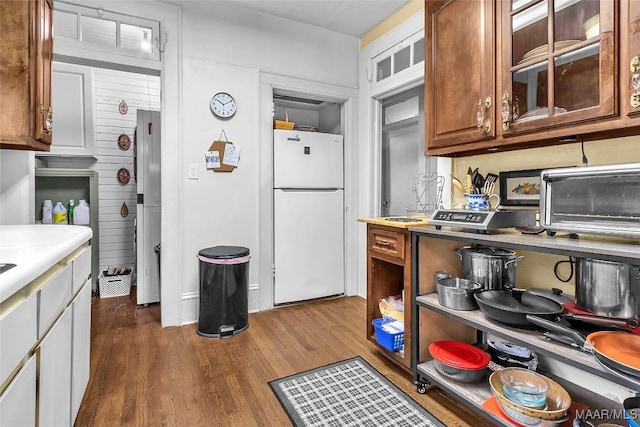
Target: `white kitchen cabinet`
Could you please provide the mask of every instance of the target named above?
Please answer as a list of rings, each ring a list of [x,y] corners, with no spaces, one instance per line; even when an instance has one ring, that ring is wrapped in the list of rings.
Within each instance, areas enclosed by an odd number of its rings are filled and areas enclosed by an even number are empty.
[[[39,292],[38,338],[42,338],[45,334],[52,323],[70,301],[72,294],[72,265],[67,265],[58,273],[57,273],[53,279],[49,280]]]
[[[0,311],[0,384],[4,383],[10,375],[21,362],[32,347],[37,338],[37,294],[34,293],[19,304]]]
[[[92,253],[92,248],[93,247],[89,246],[82,251],[73,261],[72,280],[72,290],[73,294],[77,293],[80,288],[84,285],[87,279],[92,273],[91,269]]]
[[[91,280],[85,280],[85,284],[75,298],[72,304],[73,315],[72,336],[71,382],[71,419],[75,420],[79,410],[90,376],[90,349],[91,327]],[[74,262],[74,273],[75,271],[75,260]]]
[[[72,307],[68,307],[52,327],[49,332],[42,340],[39,346],[39,387],[38,391],[39,407],[39,423],[40,427],[49,426],[71,426],[71,369],[72,347],[72,328],[73,318]]]
[[[0,426],[23,427],[34,426],[36,422],[36,356],[32,355],[0,396]]]
[[[91,247],[88,242],[92,235],[87,227],[57,226],[1,226],[0,253],[17,265],[0,277],[0,325],[0,426],[72,427],[88,383],[90,370],[91,286]],[[29,264],[29,257],[13,255],[33,252],[41,249],[42,255]]]
[[[53,138],[50,151],[46,153],[38,153],[38,155],[47,156],[57,155],[94,157],[95,153],[94,118],[94,102],[93,73],[90,67],[64,63],[54,62],[52,73],[52,103],[55,114],[54,118],[55,134]]]

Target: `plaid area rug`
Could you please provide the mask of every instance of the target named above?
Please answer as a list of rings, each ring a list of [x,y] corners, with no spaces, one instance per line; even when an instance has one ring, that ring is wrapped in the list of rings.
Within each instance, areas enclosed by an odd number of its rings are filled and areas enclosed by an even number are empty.
[[[392,426],[414,427],[418,426],[445,427],[442,423],[387,379],[360,356],[268,382],[295,426],[369,426],[373,427]]]

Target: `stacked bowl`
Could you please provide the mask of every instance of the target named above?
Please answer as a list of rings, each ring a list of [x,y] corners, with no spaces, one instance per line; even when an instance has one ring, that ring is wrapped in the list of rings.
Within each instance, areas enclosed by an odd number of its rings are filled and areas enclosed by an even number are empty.
[[[492,392],[505,415],[516,422],[529,426],[537,426],[541,424],[550,425],[559,425],[566,421],[572,401],[570,396],[564,388],[551,379],[532,371],[522,368],[505,368],[490,375],[489,380]]]

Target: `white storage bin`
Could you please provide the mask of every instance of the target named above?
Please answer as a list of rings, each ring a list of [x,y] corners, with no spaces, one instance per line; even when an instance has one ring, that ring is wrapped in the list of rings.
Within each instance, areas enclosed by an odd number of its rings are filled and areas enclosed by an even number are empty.
[[[115,297],[129,295],[131,287],[131,272],[130,268],[126,274],[106,276],[106,270],[101,272],[98,278],[99,293],[101,298]]]

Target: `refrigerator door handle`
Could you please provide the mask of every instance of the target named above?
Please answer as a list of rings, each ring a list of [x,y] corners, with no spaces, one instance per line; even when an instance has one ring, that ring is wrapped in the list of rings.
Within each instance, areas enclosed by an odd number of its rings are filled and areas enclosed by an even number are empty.
[[[292,141],[299,141],[302,139],[298,136],[300,135],[296,135],[295,137],[288,137],[287,140]]]

